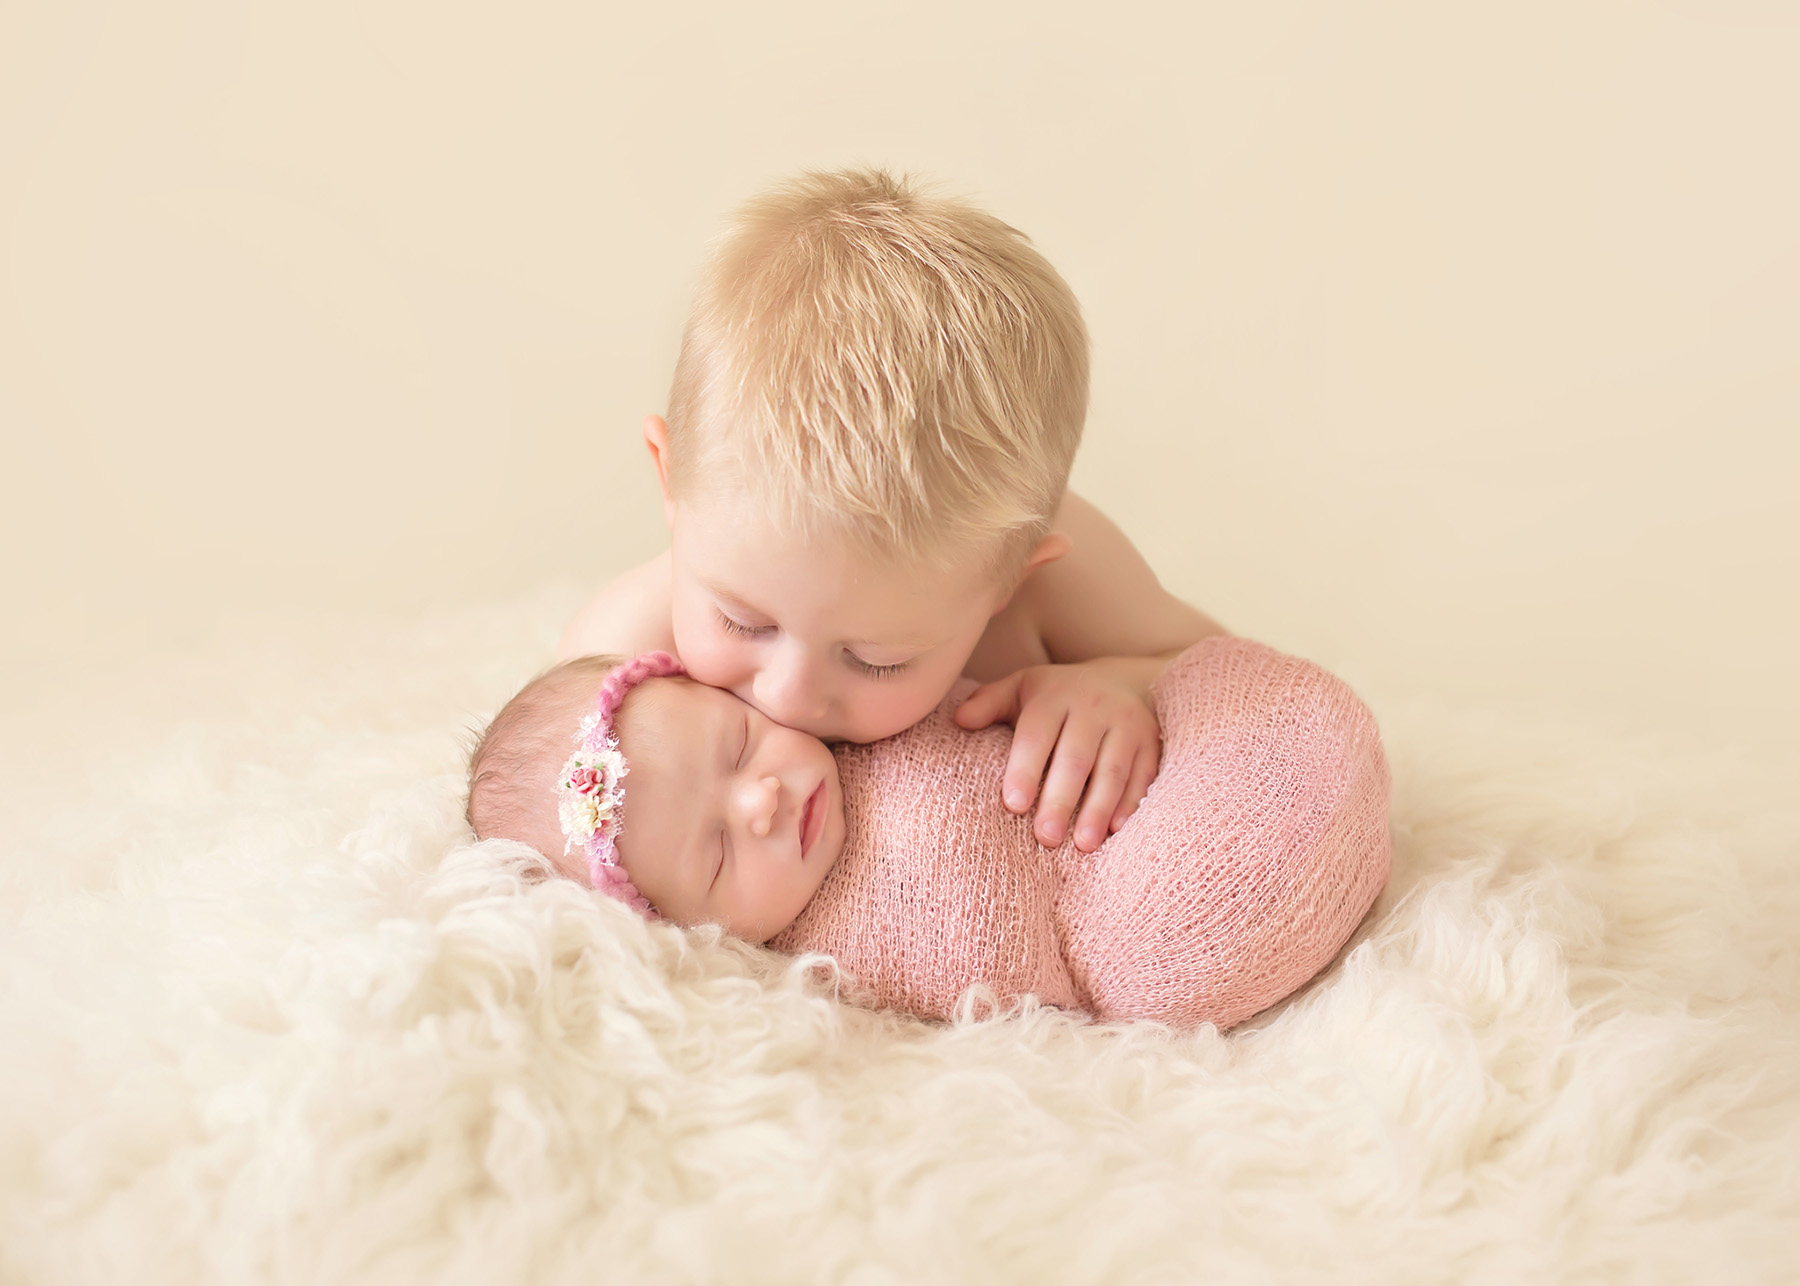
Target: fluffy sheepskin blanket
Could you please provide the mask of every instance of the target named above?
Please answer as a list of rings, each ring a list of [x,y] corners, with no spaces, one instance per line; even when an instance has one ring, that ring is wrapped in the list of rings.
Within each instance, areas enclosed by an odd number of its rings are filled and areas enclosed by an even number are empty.
[[[314,622],[241,629],[204,655],[52,694],[6,729],[0,939],[6,1048],[0,1078],[0,1282],[1024,1282],[1795,1281],[1800,1269],[1800,836],[1791,775],[1537,722],[1369,698],[1382,719],[1396,779],[1394,880],[1339,963],[1292,1000],[1229,1035],[1094,1024],[1033,1005],[1008,1013],[971,994],[953,1025],[931,1026],[842,1004],[832,967],[642,921],[564,881],[533,882],[539,863],[518,845],[472,845],[459,817],[466,732],[547,659],[569,596],[552,594],[402,626]]]

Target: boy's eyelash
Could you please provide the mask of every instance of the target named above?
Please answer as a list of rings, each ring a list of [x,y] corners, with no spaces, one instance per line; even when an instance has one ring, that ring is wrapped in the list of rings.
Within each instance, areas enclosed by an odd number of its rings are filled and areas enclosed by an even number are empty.
[[[715,607],[715,616],[720,626],[729,633],[745,637],[760,637],[773,631],[773,626],[750,626],[738,621]],[[903,662],[886,665],[877,665],[866,662],[850,654],[851,662],[858,671],[867,677],[878,679],[896,676],[907,669],[911,662]]]
[[[879,679],[895,676],[907,669],[911,662],[903,662],[886,665],[875,665],[851,656],[857,669],[867,677]]]
[[[748,626],[738,621],[721,611],[715,610],[715,615],[720,625],[728,632],[748,637],[757,637],[768,631],[772,627],[762,626]]]

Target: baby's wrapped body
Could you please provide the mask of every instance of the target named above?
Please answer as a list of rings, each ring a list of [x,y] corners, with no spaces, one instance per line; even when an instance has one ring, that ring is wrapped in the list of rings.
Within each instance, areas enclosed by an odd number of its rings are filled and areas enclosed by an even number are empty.
[[[963,731],[949,718],[960,690],[920,725],[880,743],[836,749],[848,829],[842,854],[798,919],[769,943],[784,952],[834,955],[878,1004],[941,1020],[971,984],[986,984],[1004,1003],[1025,993],[1108,1020],[1146,1017],[1186,1028],[1208,1022],[1227,1028],[1291,994],[1334,958],[1383,888],[1389,871],[1388,774],[1373,717],[1347,686],[1316,666],[1239,638],[1203,640],[1174,660],[1155,685],[1164,744],[1161,772],[1133,816],[1094,854],[1040,848],[1027,818],[1008,814],[998,802],[1011,730]]]

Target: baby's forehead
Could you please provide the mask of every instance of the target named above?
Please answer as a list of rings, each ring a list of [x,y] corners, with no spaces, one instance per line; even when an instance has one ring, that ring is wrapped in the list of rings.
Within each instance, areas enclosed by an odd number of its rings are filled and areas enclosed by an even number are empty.
[[[739,698],[727,691],[709,687],[685,675],[650,678],[639,684],[626,700],[619,715],[620,723],[648,722],[652,717],[658,720],[701,720],[715,715],[721,703],[742,704]]]
[[[627,761],[689,759],[702,752],[735,711],[731,708],[745,704],[735,694],[705,686],[682,675],[646,680],[634,689],[620,708],[615,724]]]

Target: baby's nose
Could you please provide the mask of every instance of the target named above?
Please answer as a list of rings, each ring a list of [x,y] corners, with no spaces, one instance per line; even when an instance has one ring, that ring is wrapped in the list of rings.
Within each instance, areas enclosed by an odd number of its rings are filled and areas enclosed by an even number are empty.
[[[770,834],[780,795],[780,780],[773,775],[754,780],[744,787],[740,794],[740,803],[748,830],[758,838],[765,838]]]

